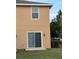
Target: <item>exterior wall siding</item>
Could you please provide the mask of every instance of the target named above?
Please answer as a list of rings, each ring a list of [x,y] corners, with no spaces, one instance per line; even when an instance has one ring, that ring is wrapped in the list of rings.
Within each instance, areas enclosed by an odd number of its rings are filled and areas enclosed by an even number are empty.
[[[44,48],[50,48],[51,47],[50,34],[50,30],[49,17],[49,7],[39,7],[39,9],[40,15],[39,13],[40,17],[39,20],[32,20],[31,16],[32,18],[32,13],[31,8],[33,7],[22,7],[16,6],[16,36],[17,34],[16,43],[16,48],[19,49],[26,49],[27,45],[27,32],[30,31],[42,31],[44,35],[45,33],[45,36],[43,36],[43,44]]]

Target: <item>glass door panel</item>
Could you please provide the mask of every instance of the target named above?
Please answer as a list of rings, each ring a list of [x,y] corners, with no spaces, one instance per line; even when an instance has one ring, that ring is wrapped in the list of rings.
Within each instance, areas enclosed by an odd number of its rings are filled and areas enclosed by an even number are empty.
[[[35,47],[41,47],[41,33],[35,33]]]
[[[35,44],[34,43],[35,39],[34,41],[34,33],[28,33],[28,46],[29,48],[34,47]]]

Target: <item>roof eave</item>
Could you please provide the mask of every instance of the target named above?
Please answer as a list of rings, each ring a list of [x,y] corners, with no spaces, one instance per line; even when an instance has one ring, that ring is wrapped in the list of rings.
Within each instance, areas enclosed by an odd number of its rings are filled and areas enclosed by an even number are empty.
[[[16,5],[23,6],[45,6],[52,7],[52,5],[50,4],[28,4],[16,3]]]

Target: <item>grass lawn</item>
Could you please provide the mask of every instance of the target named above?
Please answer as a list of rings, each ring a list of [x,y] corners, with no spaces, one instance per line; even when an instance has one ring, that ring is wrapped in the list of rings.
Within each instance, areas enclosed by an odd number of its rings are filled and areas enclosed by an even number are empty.
[[[61,48],[51,48],[53,49],[49,49],[41,51],[30,51],[18,50],[18,52],[16,54],[16,59],[62,59],[62,52]]]

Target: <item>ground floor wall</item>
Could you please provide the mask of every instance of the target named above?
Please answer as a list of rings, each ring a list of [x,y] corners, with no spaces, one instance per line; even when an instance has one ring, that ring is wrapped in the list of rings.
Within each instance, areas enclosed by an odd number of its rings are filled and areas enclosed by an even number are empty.
[[[47,27],[43,26],[39,27],[40,26],[22,26],[18,25],[16,29],[16,36],[17,34],[16,41],[16,49],[27,49],[27,32],[31,31],[35,32],[33,31],[41,31],[43,34],[43,38],[42,36],[43,40],[43,48],[51,48],[50,34],[50,27],[48,25]]]

